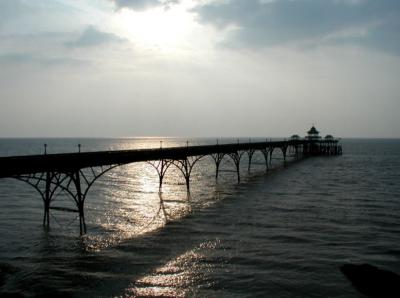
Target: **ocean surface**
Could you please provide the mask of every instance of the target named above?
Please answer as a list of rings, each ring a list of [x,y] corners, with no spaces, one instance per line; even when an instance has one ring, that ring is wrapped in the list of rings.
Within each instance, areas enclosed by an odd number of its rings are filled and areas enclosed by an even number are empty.
[[[368,263],[400,274],[400,140],[368,139],[344,139],[342,143],[344,155],[335,157],[313,157],[282,167],[282,157],[277,150],[273,160],[273,170],[266,174],[262,155],[256,152],[250,174],[248,173],[246,155],[241,159],[242,181],[238,185],[232,162],[228,158],[224,159],[219,179],[215,181],[215,167],[212,158],[203,158],[195,165],[191,178],[191,194],[187,195],[184,177],[173,166],[168,170],[162,192],[158,192],[158,176],[153,167],[145,163],[125,165],[111,170],[98,180],[88,194],[85,205],[88,234],[79,236],[79,222],[74,213],[51,210],[50,229],[42,227],[43,205],[39,194],[28,184],[12,179],[0,179],[0,296],[13,293],[15,297],[197,297],[362,297],[340,271],[339,266],[348,263]],[[76,152],[78,143],[82,144],[82,151],[156,148],[160,147],[160,138],[129,139],[0,139],[0,156],[31,154],[43,154],[43,144],[47,142],[47,153]],[[75,207],[71,198],[62,193],[57,193],[52,206]],[[162,139],[164,146],[186,145],[186,139]],[[214,139],[193,139],[190,144],[216,144]],[[237,141],[222,139],[220,143]]]

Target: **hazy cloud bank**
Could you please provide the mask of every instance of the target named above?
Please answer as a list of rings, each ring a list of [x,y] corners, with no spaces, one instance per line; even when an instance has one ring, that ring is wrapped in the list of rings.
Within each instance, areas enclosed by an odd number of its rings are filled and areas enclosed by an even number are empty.
[[[118,8],[130,8],[134,10],[145,10],[151,8],[157,7],[161,7],[168,8],[170,5],[179,3],[181,1],[179,0],[112,0]]]
[[[214,1],[205,5],[201,5],[193,10],[199,15],[199,22],[212,25],[218,28],[225,28],[230,26],[234,28],[230,40],[226,41],[230,46],[251,47],[273,46],[280,45],[315,46],[323,44],[338,44],[349,43],[376,48],[400,54],[400,1],[396,0],[329,0],[325,1],[315,0],[278,0],[272,1],[250,0],[231,0],[227,1]]]
[[[99,30],[95,27],[90,25],[82,32],[78,38],[72,41],[69,41],[64,44],[68,47],[85,47],[96,46],[104,44],[113,43],[119,43],[125,41],[125,40],[112,33],[104,32]]]

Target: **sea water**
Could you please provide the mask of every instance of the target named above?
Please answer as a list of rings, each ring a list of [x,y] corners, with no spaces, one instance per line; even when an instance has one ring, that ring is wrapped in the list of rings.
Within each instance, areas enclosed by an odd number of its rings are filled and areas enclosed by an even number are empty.
[[[194,167],[191,177],[191,192],[188,196],[184,178],[174,165],[168,169],[161,194],[159,191],[157,171],[148,163],[138,163],[121,166],[108,172],[98,179],[88,193],[85,204],[85,213],[88,232],[83,236],[79,236],[79,222],[75,213],[51,210],[49,231],[42,227],[43,203],[35,189],[23,182],[13,179],[0,179],[0,293],[24,297],[50,296],[59,297],[325,297],[361,297],[338,268],[345,263],[368,263],[400,274],[400,140],[367,139],[348,139],[342,141],[344,155],[340,156],[308,158],[282,168],[282,155],[277,149],[271,164],[274,169],[266,173],[264,157],[260,152],[255,153],[249,174],[246,153],[242,157],[241,168],[242,182],[238,184],[232,161],[226,156],[222,162],[219,180],[215,181],[215,166],[211,157],[204,157]],[[142,148],[154,148],[186,145],[186,139],[135,138],[131,139],[0,139],[0,156],[43,154],[43,143],[47,144],[47,153],[76,152],[80,143],[82,151],[115,150]],[[72,198],[63,193],[56,193],[52,206],[75,207]],[[188,145],[215,144],[215,139],[191,139]],[[222,139],[220,143],[237,141]]]

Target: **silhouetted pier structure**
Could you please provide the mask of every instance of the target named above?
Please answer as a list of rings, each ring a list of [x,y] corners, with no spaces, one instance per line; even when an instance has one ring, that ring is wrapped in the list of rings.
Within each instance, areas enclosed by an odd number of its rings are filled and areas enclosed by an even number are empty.
[[[296,160],[306,157],[322,155],[340,155],[342,151],[339,140],[332,137],[322,138],[310,137],[310,131],[309,136],[303,139],[293,135],[289,140],[224,144],[164,148],[111,151],[85,152],[58,154],[51,154],[23,156],[0,157],[0,178],[14,178],[27,183],[36,189],[42,197],[44,205],[43,225],[48,227],[50,223],[50,209],[74,212],[79,214],[80,234],[86,233],[86,227],[84,213],[84,203],[89,190],[96,180],[112,169],[119,166],[139,162],[147,162],[155,168],[159,177],[159,187],[161,191],[164,177],[169,167],[173,165],[179,169],[185,179],[188,193],[190,189],[190,180],[192,169],[199,160],[206,156],[211,156],[215,163],[216,169],[216,178],[218,179],[220,165],[225,156],[233,161],[237,175],[238,184],[240,181],[240,161],[245,153],[248,157],[248,169],[250,170],[253,156],[256,151],[261,152],[265,159],[266,172],[268,172],[274,150],[281,150],[283,157],[283,163],[286,167],[288,152],[291,152]],[[73,198],[77,209],[52,207],[51,203],[56,191],[63,191]]]

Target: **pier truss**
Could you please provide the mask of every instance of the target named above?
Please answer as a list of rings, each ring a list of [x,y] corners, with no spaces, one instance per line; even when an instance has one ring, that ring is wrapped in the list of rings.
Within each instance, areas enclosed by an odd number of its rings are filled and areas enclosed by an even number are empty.
[[[42,199],[44,208],[43,223],[45,227],[50,227],[50,209],[77,213],[79,220],[80,233],[84,235],[87,231],[85,220],[84,206],[87,195],[94,183],[107,172],[119,166],[137,162],[145,162],[151,165],[157,172],[159,179],[159,190],[161,193],[164,177],[171,166],[175,166],[184,177],[188,194],[190,193],[190,182],[192,171],[197,162],[206,156],[210,156],[214,162],[216,171],[215,178],[218,179],[221,164],[224,158],[230,159],[233,163],[238,183],[240,183],[240,164],[243,156],[248,155],[248,171],[250,173],[254,154],[259,151],[264,158],[266,173],[271,167],[274,149],[282,152],[283,165],[287,166],[287,158],[291,157],[297,160],[305,157],[319,155],[341,155],[341,148],[337,140],[290,140],[286,141],[271,141],[252,143],[245,143],[199,146],[193,146],[166,148],[116,151],[108,151],[62,154],[51,154],[27,156],[4,157],[0,158],[0,178],[14,178],[30,185],[37,191]],[[58,207],[52,205],[60,193],[63,193],[72,199],[76,208]]]
[[[90,167],[69,172],[59,172],[47,171],[44,173],[38,173],[17,175],[10,177],[24,182],[33,187],[40,195],[43,201],[44,206],[43,225],[49,228],[50,224],[50,209],[77,213],[79,217],[80,234],[83,234],[87,232],[84,213],[84,204],[88,193],[94,182],[107,172],[120,165],[116,164],[112,165],[94,167]],[[72,199],[76,206],[76,209],[52,206],[51,204],[62,191]]]

